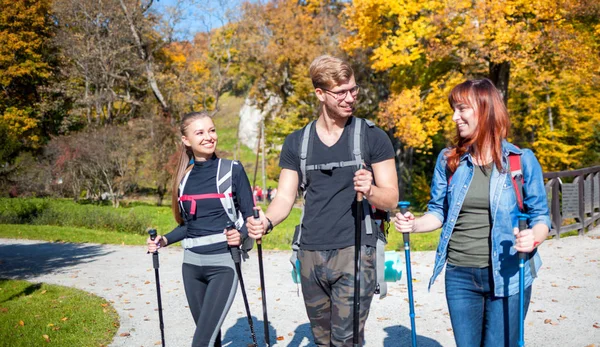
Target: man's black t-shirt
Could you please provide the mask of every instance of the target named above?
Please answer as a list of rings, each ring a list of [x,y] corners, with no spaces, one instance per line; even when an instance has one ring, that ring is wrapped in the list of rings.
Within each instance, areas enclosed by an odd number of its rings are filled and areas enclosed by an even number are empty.
[[[326,171],[307,171],[307,182],[300,248],[307,250],[324,250],[345,248],[354,245],[354,205],[356,194],[354,190],[353,181],[355,167],[344,167]],[[309,143],[309,157],[306,164],[312,165],[354,160],[350,147],[352,123],[357,120],[352,116],[348,121],[340,138],[334,145],[328,147],[316,135]],[[394,157],[394,151],[390,140],[384,131],[376,127],[366,127],[362,156],[367,166],[390,159]],[[280,158],[280,168],[294,170],[298,173],[299,181],[301,181],[300,161],[300,144],[302,140],[303,128],[289,135],[284,142]],[[365,244],[375,246],[375,238],[363,238]]]

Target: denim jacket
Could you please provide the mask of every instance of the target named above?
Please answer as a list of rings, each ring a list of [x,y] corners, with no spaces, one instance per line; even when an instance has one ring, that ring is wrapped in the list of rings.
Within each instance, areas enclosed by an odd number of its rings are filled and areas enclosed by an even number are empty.
[[[500,172],[493,166],[490,182],[491,246],[490,255],[493,274],[494,295],[501,297],[517,294],[519,287],[519,261],[517,252],[513,246],[515,239],[512,228],[518,227],[518,217],[519,211],[508,165],[508,153],[515,153],[521,155],[521,165],[524,178],[523,189],[525,212],[529,215],[528,226],[530,228],[542,222],[551,228],[547,199],[541,167],[531,150],[521,149],[506,141],[502,142],[502,164],[506,172]],[[431,187],[431,199],[428,204],[428,213],[438,218],[443,224],[437,251],[434,269],[429,284],[429,289],[445,266],[449,241],[464,200],[472,180],[474,167],[472,157],[468,153],[462,156],[458,167],[448,183],[449,176],[444,149],[438,156]],[[541,260],[537,248],[529,255],[525,265],[525,288],[531,285],[541,264]]]

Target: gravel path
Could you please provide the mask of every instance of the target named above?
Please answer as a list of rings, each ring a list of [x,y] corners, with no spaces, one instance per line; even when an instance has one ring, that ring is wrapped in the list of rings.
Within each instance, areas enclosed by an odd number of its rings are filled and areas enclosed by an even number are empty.
[[[112,302],[120,316],[121,326],[111,346],[153,346],[161,344],[156,304],[155,280],[151,257],[145,254],[144,246],[108,246],[92,244],[70,244],[8,239],[0,239],[0,277],[4,277],[76,287],[99,295]],[[531,346],[588,346],[600,347],[600,227],[583,237],[573,237],[545,242],[540,250],[544,264],[535,283],[532,301],[526,321],[526,345]],[[267,294],[271,337],[277,346],[310,346],[310,331],[301,296],[297,295],[297,288],[290,277],[289,252],[269,251],[264,254]],[[416,322],[418,345],[422,347],[455,346],[444,295],[443,274],[433,286],[431,292],[427,292],[427,283],[432,271],[434,252],[412,252]],[[181,276],[182,249],[177,247],[162,249],[160,255],[160,272],[165,325],[166,346],[189,346],[194,328],[185,297]],[[410,325],[404,273],[402,280],[389,286],[389,296],[382,300],[374,299],[366,330],[367,346],[410,346]],[[251,340],[241,294],[238,290],[238,295],[222,329],[224,345],[245,347]],[[258,276],[257,255],[253,250],[251,258],[242,266],[256,332],[261,346],[263,337],[262,309]]]

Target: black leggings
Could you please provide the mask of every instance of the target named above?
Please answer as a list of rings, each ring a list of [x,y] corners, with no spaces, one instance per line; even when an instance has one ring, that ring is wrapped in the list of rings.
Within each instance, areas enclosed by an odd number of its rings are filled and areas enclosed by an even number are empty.
[[[233,302],[237,289],[237,275],[234,269],[234,264],[229,253],[214,255],[208,255],[188,254],[192,252],[186,250],[182,269],[185,292],[196,327],[191,347],[221,347],[220,328]]]

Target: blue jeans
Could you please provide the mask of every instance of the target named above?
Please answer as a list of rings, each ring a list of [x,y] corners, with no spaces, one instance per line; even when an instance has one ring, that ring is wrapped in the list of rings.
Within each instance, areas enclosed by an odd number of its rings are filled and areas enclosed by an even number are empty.
[[[446,296],[448,306],[455,339],[457,347],[474,347],[478,346],[491,347],[513,347],[518,345],[519,333],[519,295],[517,294],[507,297],[495,297],[493,291],[493,278],[490,267],[482,268],[460,267],[448,264],[446,268],[445,280]],[[530,285],[525,291],[524,295],[525,313],[527,312],[532,290]]]

